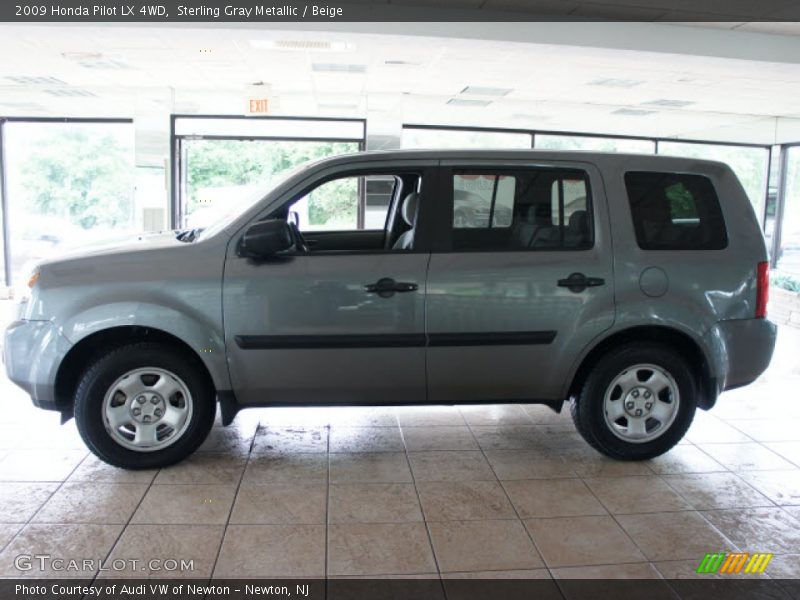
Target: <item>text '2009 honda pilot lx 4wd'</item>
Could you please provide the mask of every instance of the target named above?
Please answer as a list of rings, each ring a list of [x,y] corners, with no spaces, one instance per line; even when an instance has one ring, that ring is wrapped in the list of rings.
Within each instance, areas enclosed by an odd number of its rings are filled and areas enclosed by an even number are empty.
[[[645,459],[666,452],[685,435],[697,407],[711,409],[721,391],[753,382],[767,367],[775,344],[776,327],[765,318],[768,280],[766,247],[751,205],[731,168],[719,163],[659,156],[543,152],[420,151],[349,155],[314,163],[292,174],[243,211],[202,230],[143,235],[129,242],[89,249],[42,263],[30,274],[29,290],[6,334],[5,361],[9,377],[28,392],[37,406],[73,416],[88,447],[106,462],[132,469],[174,464],[195,450],[210,431],[219,401],[224,425],[243,407],[288,405],[540,402],[557,409],[568,399],[578,431],[595,449],[618,459]],[[318,206],[342,206],[335,230],[319,220]]]

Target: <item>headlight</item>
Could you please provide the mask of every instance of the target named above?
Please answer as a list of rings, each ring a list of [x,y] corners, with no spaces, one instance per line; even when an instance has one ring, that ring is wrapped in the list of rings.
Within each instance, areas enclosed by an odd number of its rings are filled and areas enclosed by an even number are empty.
[[[32,291],[37,284],[40,277],[40,271],[38,267],[36,267],[28,271],[28,277],[23,279],[14,286],[14,301],[19,304],[25,303],[30,299]]]

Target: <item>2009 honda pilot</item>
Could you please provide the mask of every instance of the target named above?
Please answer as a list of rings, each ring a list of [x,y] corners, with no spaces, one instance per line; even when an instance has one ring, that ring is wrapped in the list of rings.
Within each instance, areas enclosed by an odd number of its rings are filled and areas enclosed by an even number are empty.
[[[4,356],[9,377],[28,392],[37,406],[74,416],[85,443],[105,462],[132,469],[174,464],[195,450],[211,430],[218,401],[224,425],[230,423],[239,409],[252,406],[543,402],[557,410],[568,399],[578,431],[597,450],[619,459],[648,459],[669,450],[686,433],[697,407],[711,409],[721,391],[753,382],[769,365],[777,329],[766,318],[768,267],[764,240],[746,194],[730,168],[722,163],[658,156],[547,152],[417,151],[349,155],[314,163],[292,174],[245,209],[205,229],[143,235],[125,243],[92,248],[44,262],[30,274],[29,288],[6,335]],[[334,220],[320,220],[334,208]]]

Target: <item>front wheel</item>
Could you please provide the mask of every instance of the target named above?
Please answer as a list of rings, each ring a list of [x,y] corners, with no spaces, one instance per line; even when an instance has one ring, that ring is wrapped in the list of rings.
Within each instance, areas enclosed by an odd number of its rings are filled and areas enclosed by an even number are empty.
[[[571,413],[576,427],[584,439],[597,450],[613,458],[624,460],[640,460],[652,458],[668,451],[682,439],[692,422],[696,408],[696,388],[695,377],[684,359],[668,346],[648,343],[638,343],[613,350],[600,359],[590,372],[578,396],[572,400]]]
[[[132,344],[117,348],[98,358],[83,375],[77,389],[75,401],[75,417],[79,432],[90,450],[102,460],[114,466],[130,469],[158,468],[174,464],[194,452],[207,436],[213,424],[215,413],[215,394],[197,359],[167,345],[147,342]]]

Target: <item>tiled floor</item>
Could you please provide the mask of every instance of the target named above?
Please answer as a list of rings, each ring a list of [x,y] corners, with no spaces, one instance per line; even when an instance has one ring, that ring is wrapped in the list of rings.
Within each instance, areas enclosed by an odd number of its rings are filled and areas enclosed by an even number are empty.
[[[691,575],[705,552],[740,551],[776,553],[767,574],[800,578],[800,393],[800,330],[781,329],[778,353],[771,369],[754,385],[725,394],[714,411],[699,413],[685,441],[667,455],[645,463],[614,462],[598,455],[577,436],[566,410],[560,416],[543,407],[511,405],[406,408],[268,409],[242,412],[232,427],[216,426],[203,448],[183,464],[156,472],[125,472],[108,467],[88,454],[71,423],[59,427],[57,415],[32,409],[23,394],[5,381],[0,384],[0,576],[17,576],[12,558],[22,553],[46,552],[66,558],[192,559],[196,570],[182,574],[193,577],[226,577],[427,575],[433,577],[681,577]],[[148,574],[128,571],[115,576]]]

